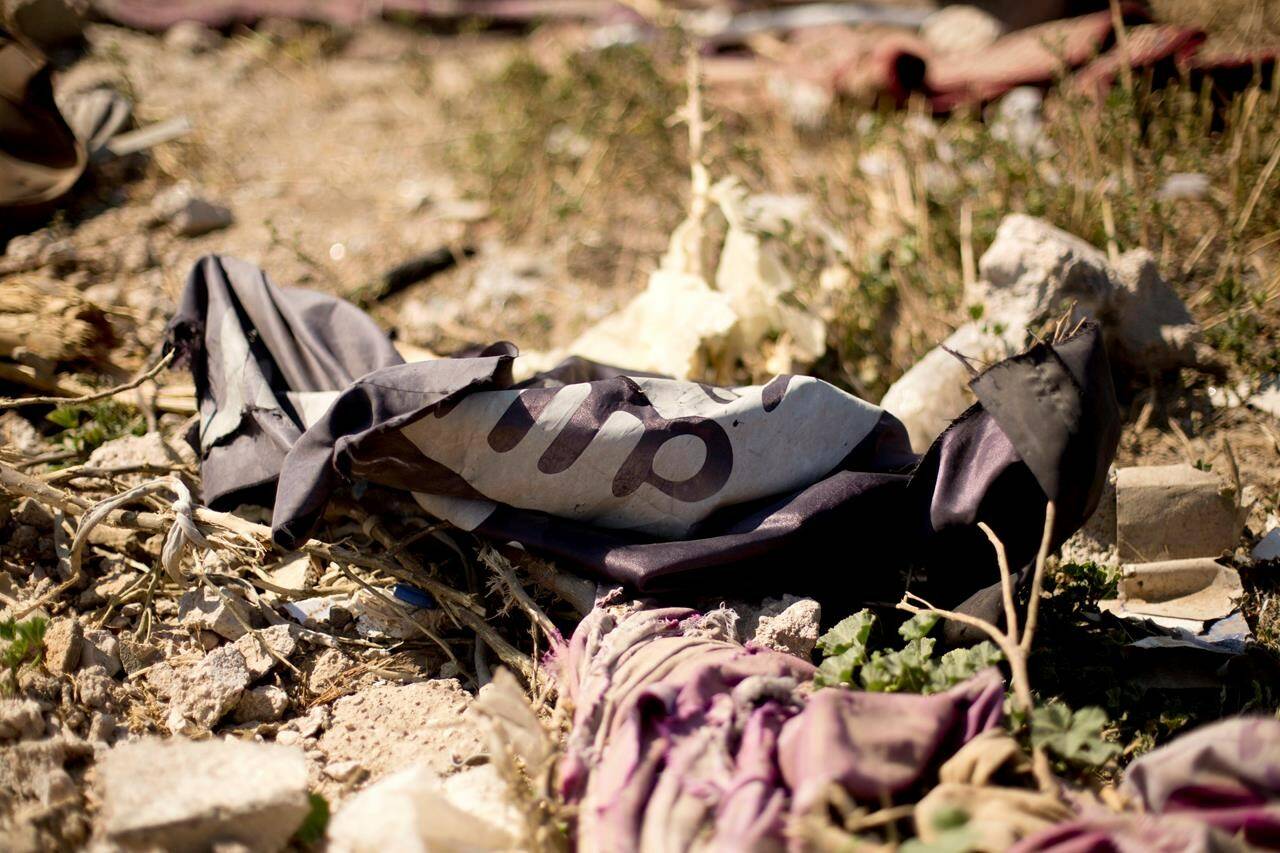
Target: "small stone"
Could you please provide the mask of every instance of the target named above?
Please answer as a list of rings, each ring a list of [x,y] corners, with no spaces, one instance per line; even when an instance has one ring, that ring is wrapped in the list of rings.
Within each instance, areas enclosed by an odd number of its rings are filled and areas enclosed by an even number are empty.
[[[154,466],[158,468],[167,468],[175,465],[192,464],[196,462],[194,451],[181,442],[167,442],[159,432],[152,431],[141,435],[126,435],[103,443],[90,454],[86,464],[95,468],[119,468],[129,466]],[[138,483],[155,475],[142,473],[137,475],[125,475],[126,479],[135,476]]]
[[[1216,475],[1187,465],[1120,468],[1117,472],[1116,489],[1117,544],[1121,561],[1135,563],[1217,556],[1235,547],[1241,532],[1241,519],[1233,496]]]
[[[1167,176],[1156,194],[1157,198],[1164,201],[1181,200],[1197,200],[1205,198],[1208,194],[1211,187],[1210,177],[1202,173],[1174,173]]]
[[[17,507],[13,514],[13,518],[19,523],[30,525],[42,530],[51,530],[55,523],[53,513],[48,507],[32,498],[23,498],[18,501]]]
[[[485,751],[480,730],[466,712],[475,700],[453,680],[431,680],[412,684],[375,686],[335,701],[330,722],[320,739],[319,747],[330,761],[357,760],[376,778],[420,761],[439,773],[450,772],[457,764]]]
[[[29,699],[0,698],[0,740],[21,740],[37,738],[45,732],[45,724],[40,704]]]
[[[221,35],[204,25],[196,21],[182,21],[169,28],[164,37],[165,46],[190,55],[197,55],[216,49],[222,42]]]
[[[493,814],[478,816],[453,804],[437,774],[424,764],[417,764],[385,778],[366,788],[345,802],[328,827],[328,850],[332,853],[368,853],[391,849],[413,851],[474,849],[479,850],[504,850],[518,848],[515,837],[492,822]]]
[[[114,695],[118,687],[117,683],[101,666],[85,666],[75,675],[77,691],[80,700],[84,705],[101,710],[110,709],[114,703]]]
[[[132,675],[155,662],[160,657],[160,650],[155,644],[141,642],[122,636],[118,641],[120,661],[126,674]]]
[[[289,697],[282,688],[272,685],[265,685],[244,692],[232,712],[232,719],[240,723],[263,722],[273,722],[279,720],[289,705]]]
[[[155,260],[149,243],[145,237],[130,240],[121,253],[120,258],[121,267],[124,272],[135,274],[143,272],[155,265]],[[104,304],[115,304],[118,300],[118,296],[116,300],[111,300]]]
[[[341,783],[350,780],[354,781],[368,774],[357,760],[349,760],[327,763],[323,769],[323,773],[330,778]]]
[[[89,728],[87,739],[92,742],[110,745],[116,738],[118,723],[116,717],[112,714],[101,712],[94,712]]]
[[[316,693],[321,693],[335,685],[340,678],[350,669],[355,666],[355,661],[349,656],[337,649],[327,649],[315,659],[308,678],[308,683],[311,690]]]
[[[210,729],[238,703],[242,694],[252,681],[252,677],[240,652],[229,644],[212,652],[187,673],[183,685],[171,703],[166,726],[173,732],[201,731]]]
[[[302,738],[312,738],[319,734],[321,730],[327,727],[330,722],[330,712],[327,706],[320,705],[309,709],[307,713],[290,721],[286,725],[287,729],[296,732]]]
[[[122,667],[118,650],[118,642],[114,634],[104,629],[85,629],[82,636],[80,658],[80,665],[83,669],[98,665],[103,668],[108,676],[113,677],[121,671]]]
[[[1005,27],[998,18],[974,5],[957,4],[946,6],[929,15],[921,25],[920,34],[930,48],[939,53],[973,53],[988,48],[1004,33]]]
[[[820,634],[821,606],[816,600],[787,595],[780,599],[767,599],[759,614],[751,641],[756,645],[791,654],[809,660]]]
[[[51,672],[58,674],[69,674],[74,672],[78,666],[82,652],[83,632],[78,620],[72,617],[53,619],[46,630],[44,638],[45,653],[44,657],[45,665]]]
[[[301,751],[271,744],[231,740],[190,741],[179,738],[165,740],[150,738],[117,745],[98,760],[96,788],[101,805],[101,826],[106,839],[127,849],[210,850],[217,844],[238,843],[253,851],[281,850],[309,812],[306,761]]]
[[[234,219],[228,208],[211,202],[202,197],[188,184],[180,183],[157,195],[153,201],[152,207],[154,221],[169,223],[180,236],[191,237],[199,236],[231,225]]]
[[[229,208],[196,198],[190,200],[182,210],[172,218],[172,225],[178,234],[185,237],[195,237],[230,226],[234,220]]]
[[[297,646],[293,628],[289,625],[279,624],[260,630],[255,633],[247,633],[236,641],[233,645],[243,656],[254,680],[261,678],[274,668],[280,658],[286,660],[295,653]],[[275,657],[263,647],[264,642],[275,653]]]
[[[186,680],[183,672],[166,661],[160,661],[146,671],[145,677],[148,685],[162,698],[171,701],[182,692]]]
[[[202,585],[187,591],[179,600],[179,622],[192,630],[207,630],[232,641],[238,640],[246,634],[244,624],[251,624],[248,604],[236,592],[226,591],[222,595]],[[238,610],[239,620],[232,611],[232,606]]]

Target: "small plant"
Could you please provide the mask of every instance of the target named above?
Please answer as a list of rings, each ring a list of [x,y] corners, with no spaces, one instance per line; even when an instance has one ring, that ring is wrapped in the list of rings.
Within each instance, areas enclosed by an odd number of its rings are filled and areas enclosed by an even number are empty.
[[[1051,702],[1034,709],[1031,714],[1030,737],[1033,746],[1042,747],[1070,764],[1085,767],[1097,767],[1120,753],[1121,747],[1104,738],[1103,729],[1109,724],[1106,712],[1100,707],[1086,707],[1074,711],[1063,702]]]
[[[48,621],[37,616],[20,622],[12,618],[0,622],[0,639],[7,640],[8,644],[0,654],[0,662],[8,671],[9,677],[6,692],[16,691],[18,671],[25,665],[38,664],[43,658],[44,647],[43,643]]]
[[[874,692],[893,692],[936,693],[967,680],[979,671],[1002,660],[1003,656],[992,643],[984,641],[970,648],[955,649],[935,659],[933,655],[937,641],[928,636],[938,621],[937,615],[929,613],[917,614],[902,624],[897,631],[906,643],[902,649],[868,652],[867,641],[875,622],[875,615],[864,609],[843,620],[819,639],[819,645],[825,656],[815,680],[823,686],[860,683],[863,689]]]
[[[308,847],[318,844],[324,837],[331,815],[330,807],[325,797],[312,791],[308,794],[309,804],[309,812],[294,834],[295,841],[304,846]]]
[[[65,449],[82,453],[90,451],[106,442],[125,435],[143,435],[146,431],[145,421],[139,413],[132,408],[113,401],[105,401],[82,406],[65,406],[54,409],[45,418],[64,429],[57,437]]]

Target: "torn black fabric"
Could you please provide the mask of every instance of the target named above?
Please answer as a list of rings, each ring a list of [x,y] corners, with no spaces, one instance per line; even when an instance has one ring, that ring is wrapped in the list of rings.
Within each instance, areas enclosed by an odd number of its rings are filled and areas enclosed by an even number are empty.
[[[1099,329],[1088,324],[1066,342],[1038,345],[975,378],[977,403],[951,425],[922,458],[912,454],[904,428],[891,414],[811,377],[782,375],[761,386],[726,388],[656,377],[574,359],[518,384],[512,380],[516,348],[502,343],[465,357],[401,364],[383,333],[353,307],[319,294],[277,288],[249,264],[209,257],[193,273],[174,332],[177,343],[205,342],[191,352],[205,424],[240,412],[234,428],[204,429],[204,477],[224,496],[231,487],[278,474],[272,529],[279,544],[291,548],[308,536],[332,494],[358,482],[406,491],[429,513],[482,536],[515,542],[583,572],[649,594],[693,589],[805,593],[844,603],[898,594],[908,568],[914,568],[935,604],[953,607],[997,579],[993,552],[976,525],[983,520],[1002,536],[1019,567],[1034,555],[1049,498],[1058,504],[1057,540],[1078,528],[1095,507],[1118,437],[1118,413]],[[257,346],[244,347],[246,369],[232,370],[209,336],[227,325]],[[322,414],[312,398],[301,413],[299,393],[335,392]],[[294,429],[262,440],[262,420]],[[300,360],[334,370],[303,369]]]

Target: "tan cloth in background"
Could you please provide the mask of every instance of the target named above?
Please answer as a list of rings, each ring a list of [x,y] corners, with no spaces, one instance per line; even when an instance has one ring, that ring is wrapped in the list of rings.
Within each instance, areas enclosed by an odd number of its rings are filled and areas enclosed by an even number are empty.
[[[83,173],[87,162],[86,149],[76,138],[55,104],[51,84],[51,69],[43,57],[5,30],[0,29],[0,227],[12,224],[21,214],[34,213],[67,193]]]

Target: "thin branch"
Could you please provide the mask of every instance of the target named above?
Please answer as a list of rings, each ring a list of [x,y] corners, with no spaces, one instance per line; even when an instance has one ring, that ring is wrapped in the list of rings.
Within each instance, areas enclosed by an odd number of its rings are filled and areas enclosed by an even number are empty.
[[[1000,573],[1002,597],[1006,620],[1006,631],[1010,637],[1019,637],[1018,618],[1014,600],[1012,576],[1008,562],[1007,553],[1003,543],[986,522],[979,522],[978,526],[987,537],[995,549]]]
[[[1056,518],[1056,507],[1053,501],[1049,501],[1046,506],[1045,522],[1040,547],[1037,555],[1028,605],[1025,625],[1020,645],[1024,654],[1030,653],[1037,624],[1040,601],[1043,589],[1043,581],[1047,559],[1051,547]]]
[[[174,353],[170,351],[164,355],[149,369],[125,384],[102,391],[76,397],[54,396],[44,396],[0,399],[0,410],[4,410],[32,405],[80,405],[112,397],[120,393],[137,388],[157,375],[173,361]]]

